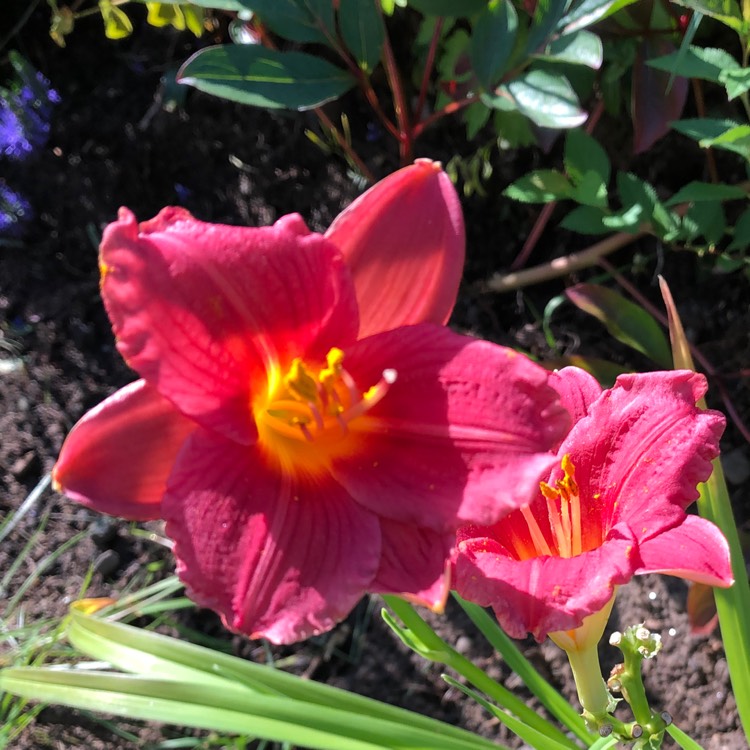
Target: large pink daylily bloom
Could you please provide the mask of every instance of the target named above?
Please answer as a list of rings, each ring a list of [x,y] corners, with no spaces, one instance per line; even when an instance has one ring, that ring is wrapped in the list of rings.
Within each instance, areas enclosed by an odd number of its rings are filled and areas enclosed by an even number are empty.
[[[437,164],[422,160],[377,184],[340,215],[325,236],[309,232],[299,215],[285,216],[270,228],[241,228],[206,224],[175,207],[140,225],[126,208],[105,231],[101,248],[102,295],[123,357],[142,376],[85,416],[69,435],[54,471],[55,484],[75,499],[98,510],[135,519],[165,519],[178,562],[178,572],[195,601],[219,611],[230,629],[287,643],[326,630],[345,616],[365,591],[398,593],[440,609],[448,591],[447,563],[459,523],[492,523],[530,495],[555,458],[549,450],[559,443],[571,422],[544,370],[513,351],[453,333],[443,326],[455,302],[464,252],[462,215],[454,189]],[[498,499],[494,489],[498,482],[509,489]]]
[[[539,642],[551,633],[578,629],[585,618],[607,608],[618,585],[641,573],[661,572],[722,587],[732,583],[728,546],[721,532],[711,523],[684,511],[698,496],[696,485],[709,477],[725,422],[720,412],[699,410],[694,404],[706,391],[705,377],[688,371],[658,372],[621,376],[612,389],[604,391],[590,375],[576,368],[565,368],[552,377],[575,424],[559,448],[556,466],[531,503],[491,526],[468,525],[458,531],[455,586],[460,595],[484,606],[492,606],[502,627],[513,637],[522,638],[530,632]]]

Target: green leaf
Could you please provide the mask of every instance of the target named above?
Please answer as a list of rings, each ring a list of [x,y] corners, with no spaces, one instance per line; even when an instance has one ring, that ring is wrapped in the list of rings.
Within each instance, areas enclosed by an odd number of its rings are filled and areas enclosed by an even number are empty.
[[[519,148],[535,144],[536,140],[529,120],[516,110],[506,111],[498,110],[494,112],[493,125],[498,136],[501,148]]]
[[[538,170],[528,174],[513,183],[504,190],[503,195],[517,201],[529,203],[546,203],[563,198],[569,197],[572,191],[572,186],[566,177],[562,173],[555,170]]]
[[[732,241],[727,249],[730,251],[735,250],[743,250],[750,246],[750,208],[744,211],[738,219],[734,227]]]
[[[578,284],[566,290],[565,294],[575,306],[600,320],[607,328],[610,334],[619,341],[649,357],[662,368],[670,368],[672,363],[671,351],[668,340],[657,321],[645,310],[614,291],[602,286],[591,284]]]
[[[531,70],[524,73],[501,89],[506,91],[519,111],[541,127],[562,128],[573,128],[583,123],[587,118],[587,113],[581,108],[575,92],[567,79],[562,75],[556,75],[540,70]]]
[[[335,35],[335,25],[333,3],[329,0],[239,0],[243,7],[256,13],[265,24],[278,35],[296,42],[317,42],[328,44],[330,37]]]
[[[599,37],[591,32],[582,30],[553,40],[539,57],[552,62],[562,62],[585,66],[597,70],[601,67],[603,60],[603,46]]]
[[[617,185],[623,206],[628,209],[634,206],[640,206],[643,210],[642,218],[644,222],[650,222],[654,231],[663,239],[671,238],[679,228],[679,222],[676,216],[671,213],[658,198],[656,191],[650,184],[642,180],[632,173],[618,172],[617,177]]]
[[[491,110],[481,102],[479,101],[470,105],[463,110],[463,119],[466,125],[466,134],[467,140],[472,141],[489,120]]]
[[[499,80],[512,53],[518,25],[517,13],[512,3],[507,0],[491,0],[483,12],[477,17],[472,26],[470,53],[471,62],[477,79],[484,88],[489,89]]]
[[[370,74],[380,60],[385,36],[385,30],[381,16],[373,0],[343,0],[339,7],[339,27],[344,41],[362,69]]]
[[[704,118],[680,120],[672,123],[672,128],[681,133],[696,140],[702,148],[716,147],[736,153],[750,161],[750,125],[744,125],[728,120]]]
[[[586,133],[581,129],[577,128],[568,131],[565,142],[564,164],[566,172],[574,185],[580,183],[586,174],[590,172],[597,176],[602,184],[607,185],[611,174],[611,167],[609,159],[605,151],[596,139]]]
[[[486,4],[487,0],[408,0],[409,6],[414,8],[425,15],[438,16],[449,16],[461,18],[471,16],[481,11]]]
[[[739,5],[735,0],[674,0],[675,4],[689,8],[695,12],[714,18],[730,28],[740,33],[744,33],[746,24],[743,20]]]
[[[561,20],[558,25],[557,30],[561,35],[566,35],[590,26],[611,13],[616,8],[618,4],[617,0],[583,0],[582,2],[574,3],[573,6]],[[627,4],[634,2],[637,0],[627,0]]]
[[[738,186],[723,184],[716,184],[697,181],[693,181],[683,187],[668,200],[665,203],[666,206],[673,206],[682,203],[710,201],[718,201],[739,199],[749,197],[747,192]]]
[[[540,47],[546,44],[565,12],[567,4],[566,0],[538,0],[534,10],[534,14],[525,49],[527,54],[532,54],[539,51]]]
[[[581,205],[569,212],[560,223],[560,227],[578,233],[595,235],[608,233],[613,231],[604,224],[604,220],[609,215],[606,211],[600,208],[586,205]]]
[[[268,108],[310,109],[340,96],[354,85],[355,81],[349,73],[320,58],[301,52],[282,52],[253,45],[219,45],[201,50],[186,61],[178,73],[178,81],[219,97],[250,105]]]
[[[745,68],[736,70],[726,70],[721,73],[721,83],[723,83],[726,89],[728,97],[730,101],[746,92],[750,87],[750,69]]]
[[[608,205],[608,194],[606,184],[603,183],[598,175],[592,171],[587,171],[575,186],[574,190],[570,197],[580,204],[602,209],[607,209]]]
[[[704,48],[692,45],[684,50],[679,50],[647,61],[647,65],[663,71],[690,78],[696,78],[717,83],[721,82],[722,74],[729,70],[739,69],[740,65],[734,57],[723,49],[713,48]]]
[[[112,4],[111,0],[99,0],[99,6],[104,24],[105,34],[107,38],[116,40],[128,37],[133,31],[132,23],[124,11],[120,8]]]
[[[707,201],[692,204],[689,209],[685,218],[692,222],[697,232],[697,236],[702,236],[710,245],[717,245],[722,238],[726,230],[726,216],[722,204],[717,201]]]

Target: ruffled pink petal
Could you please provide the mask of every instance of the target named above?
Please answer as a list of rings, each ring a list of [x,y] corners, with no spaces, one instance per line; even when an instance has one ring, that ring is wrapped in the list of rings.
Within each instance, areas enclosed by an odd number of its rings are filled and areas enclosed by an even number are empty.
[[[267,368],[308,351],[322,350],[354,339],[357,328],[356,303],[350,277],[335,247],[319,235],[310,233],[299,216],[290,215],[268,228],[233,227],[199,222],[183,209],[169,208],[139,227],[131,211],[120,209],[119,220],[106,228],[101,246],[102,294],[117,338],[118,348],[130,365],[184,414],[238,442],[250,443],[256,435],[249,408],[251,387],[265,387]]]
[[[614,587],[630,580],[639,562],[637,544],[626,525],[613,530],[602,546],[572,558],[545,556],[520,561],[510,557],[505,549],[490,537],[469,538],[459,542],[455,566],[455,588],[462,597],[479,605],[493,608],[502,627],[513,638],[524,638],[529,632],[540,642],[551,632],[574,629],[581,625],[585,617],[602,609],[613,595]],[[481,528],[474,531],[481,534]]]
[[[704,376],[688,371],[669,371],[620,376],[615,385],[590,406],[588,416],[578,421],[559,448],[559,455],[569,454],[575,467],[575,478],[580,488],[584,527],[592,525],[605,531],[621,521],[627,521],[641,542],[678,523],[683,517],[683,509],[698,497],[696,485],[708,478],[712,469],[711,460],[718,455],[718,442],[726,421],[721,413],[698,409],[694,404],[706,390]],[[563,475],[559,464],[551,474],[551,485]]]
[[[379,569],[369,590],[374,593],[387,593],[398,594],[411,601],[428,607],[436,611],[442,611],[450,589],[449,560],[455,541],[455,534],[438,532],[381,518],[382,554]]]
[[[55,487],[77,501],[98,511],[135,520],[159,519],[167,480],[180,450],[197,425],[177,412],[171,404],[143,381],[139,380],[119,390],[85,415],[67,436],[52,474]]]
[[[264,637],[276,643],[290,643],[327,630],[347,615],[370,585],[378,569],[381,553],[380,525],[375,515],[355,504],[336,482],[299,478],[271,471],[255,448],[238,445],[202,430],[191,438],[170,479],[163,506],[168,535],[174,539],[179,574],[195,601],[219,612],[230,629],[256,637]]]
[[[439,163],[420,158],[415,163],[392,174],[369,189],[336,218],[325,235],[341,249],[353,274],[360,310],[360,338],[405,325],[424,322],[446,323],[455,303],[465,256],[464,226],[460,202],[452,184]]]
[[[718,528],[711,522],[693,515],[687,515],[679,525],[640,543],[639,547],[641,563],[638,573],[663,573],[714,586],[728,587],[733,583],[729,549],[726,539]]]
[[[348,428],[358,441],[358,451],[335,459],[332,472],[358,502],[383,517],[443,532],[469,521],[491,522],[529,501],[556,458],[548,449],[559,441],[569,425],[569,416],[559,404],[556,392],[547,385],[548,372],[522,355],[490,343],[461,336],[441,327],[422,323],[373,336],[347,348],[345,364],[357,383],[364,388],[378,381],[386,368],[394,368],[398,375],[383,399],[365,415],[351,422]]]
[[[560,394],[561,404],[571,415],[573,424],[586,416],[590,407],[599,397],[603,390],[597,379],[581,368],[570,366],[550,373],[549,384]]]

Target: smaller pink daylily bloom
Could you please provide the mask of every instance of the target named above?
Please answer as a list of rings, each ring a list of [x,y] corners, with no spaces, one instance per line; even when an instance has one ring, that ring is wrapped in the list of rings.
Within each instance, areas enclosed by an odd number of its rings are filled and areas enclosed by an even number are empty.
[[[688,371],[655,372],[620,376],[612,389],[603,391],[594,378],[578,368],[566,368],[554,374],[552,382],[573,417],[575,425],[559,447],[556,466],[531,503],[490,526],[467,525],[459,530],[455,570],[455,588],[462,597],[494,610],[502,627],[513,637],[524,638],[529,632],[537,639],[579,628],[585,619],[610,606],[617,586],[642,573],[665,573],[716,586],[732,585],[728,543],[714,524],[684,511],[698,497],[697,484],[709,478],[725,423],[723,414],[695,407],[707,389],[704,376]]]
[[[178,562],[177,571],[194,600],[219,612],[231,629],[283,644],[325,631],[346,616],[364,592],[397,593],[439,610],[448,592],[448,560],[461,522],[491,523],[529,497],[554,460],[553,449],[571,422],[544,370],[513,351],[453,333],[443,326],[454,306],[464,257],[463,224],[458,197],[438,164],[423,159],[377,184],[339,216],[325,235],[310,232],[298,215],[285,216],[270,228],[242,228],[204,223],[175,207],[140,225],[126,208],[104,232],[100,256],[103,298],[123,357],[142,376],[84,416],[68,436],[53,474],[56,485],[73,498],[97,510],[134,519],[164,519]],[[508,488],[499,501],[494,489],[499,483]]]

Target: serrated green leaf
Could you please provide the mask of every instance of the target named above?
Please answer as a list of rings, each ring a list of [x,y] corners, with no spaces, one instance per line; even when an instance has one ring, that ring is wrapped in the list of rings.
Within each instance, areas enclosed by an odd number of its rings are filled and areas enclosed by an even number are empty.
[[[702,148],[716,147],[736,153],[750,160],[750,126],[737,123],[733,121],[708,118],[678,120],[672,123],[672,128],[681,133],[696,140]]]
[[[355,81],[349,73],[320,58],[301,52],[282,52],[255,45],[218,45],[201,50],[186,61],[178,73],[178,81],[219,97],[246,104],[267,108],[310,109],[340,96],[354,85]]]
[[[372,72],[380,60],[385,36],[385,30],[381,16],[373,0],[342,0],[339,6],[339,27],[344,41],[362,69],[368,73]]]
[[[593,235],[606,234],[612,231],[603,224],[603,220],[609,215],[606,211],[600,208],[584,205],[580,205],[568,213],[560,223],[560,227],[580,234],[588,234]]]
[[[641,206],[643,210],[643,221],[651,223],[654,231],[663,239],[671,238],[671,234],[678,231],[680,224],[678,218],[669,211],[659,199],[653,186],[631,173],[624,173],[620,172],[617,176],[617,185],[623,207],[628,208],[635,206]]]
[[[694,202],[731,200],[748,197],[748,193],[738,186],[723,184],[716,184],[697,181],[693,181],[682,188],[669,199],[665,203],[666,206],[673,206],[681,203]]]
[[[558,34],[567,35],[590,26],[619,8],[636,1],[636,0],[592,0],[584,0],[581,2],[575,3],[560,21],[557,28]]]
[[[512,3],[507,0],[490,0],[486,8],[477,17],[472,26],[471,44],[469,51],[473,70],[480,84],[487,89],[491,88],[500,78],[512,54],[518,25],[517,13]]]
[[[608,193],[606,185],[596,173],[592,171],[587,171],[582,176],[575,186],[573,192],[570,197],[580,204],[594,207],[604,209],[608,208]]]
[[[603,60],[603,46],[599,37],[591,32],[583,30],[554,39],[538,57],[553,62],[561,62],[585,66],[597,70],[601,67]]]
[[[562,128],[572,128],[584,123],[588,114],[581,108],[576,94],[569,82],[563,75],[555,75],[545,71],[532,69],[500,88],[510,96],[517,109],[541,127]]]
[[[473,140],[481,129],[487,124],[491,113],[491,110],[481,102],[476,102],[463,109],[463,119],[466,125],[466,136],[469,141]]]
[[[643,206],[638,205],[634,205],[627,208],[604,217],[603,216],[602,223],[609,231],[618,232],[635,233],[641,230],[641,225],[645,222]]]
[[[566,177],[562,173],[555,170],[538,170],[528,174],[508,186],[503,193],[506,197],[522,202],[535,203],[545,203],[567,197],[572,193],[572,186]]]
[[[408,0],[408,5],[414,8],[425,15],[438,16],[467,17],[480,12],[484,7],[487,0]]]
[[[508,111],[496,110],[493,117],[493,126],[498,136],[500,149],[517,148],[536,144],[536,139],[528,119],[519,112],[514,110]]]
[[[696,78],[717,83],[721,82],[722,74],[729,70],[739,69],[740,65],[734,57],[723,49],[711,48],[704,48],[692,45],[685,50],[679,50],[647,61],[647,65],[654,68],[689,78]]]
[[[664,369],[671,369],[672,361],[670,345],[661,327],[647,311],[612,290],[602,286],[591,284],[579,284],[566,290],[565,294],[575,306],[597,318],[606,326],[609,333],[619,341],[647,356]]]
[[[741,215],[735,224],[733,231],[733,237],[732,241],[727,249],[730,251],[737,250],[743,250],[750,246],[750,208],[747,208]]]
[[[750,69],[744,67],[743,69],[729,70],[723,71],[720,77],[720,81],[725,87],[730,101],[741,95],[750,89]]]
[[[299,42],[317,42],[329,45],[329,38],[335,35],[335,25],[333,3],[329,0],[239,0],[240,4],[246,9],[254,12],[273,31],[284,38]]]
[[[746,25],[743,19],[739,4],[734,0],[674,0],[675,4],[689,8],[695,12],[714,18],[730,28],[738,32],[743,33]]]
[[[697,236],[702,236],[709,244],[713,245],[717,244],[722,238],[726,230],[726,216],[722,203],[717,201],[712,202],[707,201],[693,204],[689,209],[686,216],[695,226],[697,230]]]
[[[577,128],[569,131],[566,136],[564,158],[565,169],[573,184],[579,183],[587,172],[592,172],[598,176],[601,183],[608,184],[611,173],[611,167],[609,159],[605,151],[596,139],[586,133],[581,129]]]

